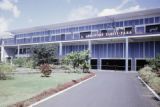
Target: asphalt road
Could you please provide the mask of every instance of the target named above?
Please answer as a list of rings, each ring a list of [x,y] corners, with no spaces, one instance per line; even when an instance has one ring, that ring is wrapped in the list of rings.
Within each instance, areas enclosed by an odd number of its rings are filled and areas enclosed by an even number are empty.
[[[133,73],[115,72],[97,72],[95,77],[92,79],[82,84],[67,91],[66,92],[59,95],[50,99],[35,106],[33,107],[160,107],[160,102],[155,100],[153,96],[147,88],[143,86],[141,82],[139,81],[137,77],[137,73]]]

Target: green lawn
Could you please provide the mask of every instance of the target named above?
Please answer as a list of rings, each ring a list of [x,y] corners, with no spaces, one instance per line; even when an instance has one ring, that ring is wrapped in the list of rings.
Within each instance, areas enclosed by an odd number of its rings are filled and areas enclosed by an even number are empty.
[[[23,100],[31,97],[41,92],[46,89],[53,87],[55,87],[59,84],[62,84],[66,82],[70,81],[74,79],[77,79],[87,74],[79,74],[73,73],[69,74],[65,73],[55,73],[48,78],[42,77],[40,77],[40,74],[35,74],[15,75],[13,80],[0,80],[0,107],[4,107],[9,104],[12,104],[18,101],[22,101]]]

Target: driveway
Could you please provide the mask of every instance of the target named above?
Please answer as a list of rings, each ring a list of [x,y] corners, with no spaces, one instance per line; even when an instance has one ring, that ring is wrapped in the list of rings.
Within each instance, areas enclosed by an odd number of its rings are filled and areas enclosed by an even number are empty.
[[[115,72],[109,72],[105,71],[107,72],[97,72],[95,77],[92,79],[88,81],[61,94],[35,106],[33,107],[160,107],[160,102],[156,101],[153,96],[148,89],[141,84],[137,77],[138,74],[136,73]]]

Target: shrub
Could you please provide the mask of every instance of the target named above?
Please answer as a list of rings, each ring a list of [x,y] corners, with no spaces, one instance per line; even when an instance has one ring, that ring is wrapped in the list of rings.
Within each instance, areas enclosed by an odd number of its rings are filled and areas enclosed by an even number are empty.
[[[148,66],[147,66],[143,68],[139,71],[139,73],[140,75],[145,82],[149,84],[149,86],[151,86],[159,95],[160,93],[160,77],[158,77],[157,73],[153,72],[152,73],[152,68]]]
[[[49,76],[52,72],[52,70],[49,64],[42,64],[40,67],[41,72],[43,75],[41,76],[45,77],[49,77]]]
[[[25,58],[15,58],[17,59],[13,59],[13,64],[14,64],[19,67],[23,67],[24,66]]]
[[[88,62],[89,60],[89,51],[83,51],[79,52],[73,52],[65,56],[62,61],[64,63],[62,64],[69,65],[70,65],[75,69],[81,68],[83,71],[84,72],[89,72],[89,67],[90,67]]]
[[[8,74],[14,71],[15,70],[15,66],[12,65],[7,63],[5,64],[6,63],[1,63],[0,66],[0,80],[4,80],[7,79],[7,74]]]
[[[159,55],[154,58],[156,59],[149,60],[149,65],[152,69],[153,72],[156,72],[160,77],[160,55]]]
[[[35,68],[35,62],[31,59],[33,58],[17,58],[13,60],[13,64],[19,67],[33,68]]]
[[[142,76],[142,79],[148,83],[150,80],[151,79],[155,77],[156,75],[156,74],[152,72],[152,68],[148,66],[147,66],[143,68],[139,71],[141,78]]]
[[[159,77],[155,77],[151,79],[149,83],[149,84],[160,96],[160,78]]]

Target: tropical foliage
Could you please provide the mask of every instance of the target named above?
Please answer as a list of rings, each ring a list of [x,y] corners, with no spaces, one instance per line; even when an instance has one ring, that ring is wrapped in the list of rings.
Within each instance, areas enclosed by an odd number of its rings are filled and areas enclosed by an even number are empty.
[[[40,65],[40,69],[42,74],[44,75],[42,76],[48,77],[51,73],[52,72],[51,68],[49,64],[53,62],[55,58],[56,53],[56,49],[57,49],[55,45],[48,45],[42,44],[44,45],[36,45],[31,48],[32,52],[32,57],[36,65]]]
[[[89,72],[89,63],[88,63],[90,58],[89,57],[89,51],[87,50],[88,51],[74,52],[73,52],[65,56],[62,61],[64,63],[62,64],[70,65],[75,69],[79,68],[83,69],[83,72]]]
[[[40,45],[36,45],[32,46],[31,51],[32,57],[34,61],[35,61],[37,65],[42,65],[40,64],[49,63],[47,64],[51,63],[52,63],[52,62],[55,58],[57,47],[54,45],[51,44],[47,45],[44,44]]]

